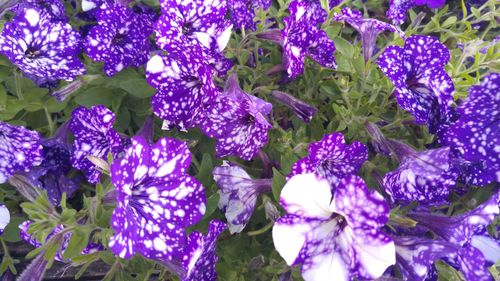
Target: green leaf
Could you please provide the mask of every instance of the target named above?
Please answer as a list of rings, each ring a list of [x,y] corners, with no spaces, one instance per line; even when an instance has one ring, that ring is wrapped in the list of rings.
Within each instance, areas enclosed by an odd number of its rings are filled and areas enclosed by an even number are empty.
[[[349,58],[352,58],[354,53],[354,46],[352,45],[346,40],[341,37],[337,36],[335,36],[333,40],[335,43],[336,50],[343,54],[344,55]]]
[[[443,261],[439,260],[435,262],[435,266],[437,270],[438,274],[438,280],[441,281],[466,281],[461,273],[454,268]]]
[[[212,158],[210,154],[208,153],[204,153],[203,156],[200,166],[200,169],[197,176],[198,180],[206,186],[210,186],[211,185],[213,181],[212,174],[213,167]]]
[[[144,78],[138,78],[136,79],[131,79],[120,82],[119,87],[134,96],[138,98],[147,98],[152,96],[157,91],[149,85]]]
[[[272,169],[273,171],[272,190],[273,196],[277,203],[278,201],[279,203],[279,199],[281,191],[286,182],[285,176],[282,175],[278,170],[273,167]]]
[[[7,242],[17,242],[21,240],[20,236],[20,232],[19,225],[26,220],[26,218],[15,216],[11,218],[9,223],[5,228],[3,233],[1,236],[2,239]]]
[[[74,229],[71,236],[70,240],[62,256],[66,259],[70,259],[81,254],[82,250],[87,246],[89,238],[90,231],[90,227],[79,227]]]
[[[455,23],[456,23],[457,19],[457,17],[455,16],[450,16],[452,17],[449,17],[442,23],[442,27],[448,27]]]
[[[206,209],[204,217],[207,218],[211,216],[215,211],[217,209],[219,200],[220,198],[219,193],[214,193],[209,197],[207,198],[207,202]]]
[[[88,107],[99,104],[102,104],[108,107],[111,107],[113,92],[110,90],[104,88],[100,86],[98,87],[92,87],[83,92],[78,94],[74,99],[77,104],[82,105]]]

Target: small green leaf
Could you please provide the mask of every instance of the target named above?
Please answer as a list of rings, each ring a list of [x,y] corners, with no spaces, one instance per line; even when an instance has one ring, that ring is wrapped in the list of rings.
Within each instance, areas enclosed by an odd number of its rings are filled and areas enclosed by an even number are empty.
[[[352,45],[346,40],[341,37],[337,36],[335,36],[333,40],[335,43],[336,50],[343,54],[344,55],[349,58],[352,58],[354,53],[354,46]]]
[[[144,78],[138,78],[136,79],[131,79],[120,82],[119,87],[127,92],[132,95],[138,98],[147,98],[152,96],[157,91],[149,85]]]
[[[272,190],[273,196],[276,201],[279,202],[279,199],[281,191],[286,182],[285,176],[282,175],[278,170],[273,167],[273,171]]]
[[[81,254],[82,250],[87,246],[89,238],[89,228],[83,227],[78,227],[80,228],[75,228],[75,229],[72,234],[70,240],[66,249],[63,254],[64,259],[70,259]]]
[[[207,200],[206,209],[204,217],[207,218],[211,216],[215,211],[217,209],[219,200],[220,198],[219,193],[215,193],[208,197]]]

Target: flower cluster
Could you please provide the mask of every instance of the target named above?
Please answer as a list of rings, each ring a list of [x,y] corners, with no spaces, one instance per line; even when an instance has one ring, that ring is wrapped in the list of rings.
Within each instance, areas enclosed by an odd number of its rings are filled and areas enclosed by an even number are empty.
[[[422,5],[426,5],[432,9],[439,8],[445,4],[445,0],[390,0],[389,8],[387,12],[387,17],[392,20],[393,23],[398,25],[404,23],[406,16],[407,11],[415,6]]]

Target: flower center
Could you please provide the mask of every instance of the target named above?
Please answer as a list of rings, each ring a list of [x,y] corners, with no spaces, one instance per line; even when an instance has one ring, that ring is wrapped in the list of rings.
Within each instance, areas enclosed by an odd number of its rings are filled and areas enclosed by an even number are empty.
[[[124,43],[126,36],[124,35],[125,34],[120,33],[116,34],[112,40],[112,44],[117,45],[122,45]]]
[[[255,117],[253,115],[249,114],[247,114],[243,119],[244,123],[247,124],[251,124],[255,123]]]
[[[193,25],[191,22],[186,22],[182,27],[182,31],[183,35],[190,35],[192,34],[194,30]]]
[[[29,59],[34,59],[40,56],[41,52],[40,50],[36,50],[36,49],[29,47],[31,48],[28,48],[25,52],[25,56]]]

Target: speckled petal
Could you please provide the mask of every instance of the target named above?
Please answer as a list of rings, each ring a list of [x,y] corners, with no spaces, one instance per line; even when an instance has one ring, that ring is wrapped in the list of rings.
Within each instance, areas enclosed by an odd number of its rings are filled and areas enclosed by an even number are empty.
[[[0,204],[0,235],[2,234],[6,226],[9,224],[10,220],[10,213],[6,206],[2,204]]]

